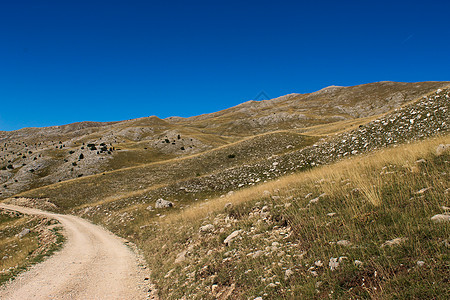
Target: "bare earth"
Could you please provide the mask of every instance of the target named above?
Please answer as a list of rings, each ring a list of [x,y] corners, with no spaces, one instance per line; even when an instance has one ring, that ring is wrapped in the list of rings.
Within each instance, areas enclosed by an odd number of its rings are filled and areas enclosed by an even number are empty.
[[[75,216],[55,214],[34,209],[10,205],[0,204],[0,208],[4,208],[21,212],[27,214],[40,214],[56,219],[63,225],[67,241],[63,249],[45,261],[32,267],[29,271],[21,274],[13,281],[0,289],[0,299],[145,299],[149,296],[147,292],[149,284],[144,282],[145,272],[138,264],[138,257],[128,247],[124,245],[120,238],[102,228]]]

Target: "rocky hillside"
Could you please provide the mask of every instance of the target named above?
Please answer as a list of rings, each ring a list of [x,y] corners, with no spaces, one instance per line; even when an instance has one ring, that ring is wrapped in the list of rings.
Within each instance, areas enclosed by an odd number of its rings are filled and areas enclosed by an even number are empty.
[[[0,198],[5,198],[23,191],[84,176],[188,156],[235,143],[249,137],[271,131],[299,129],[306,130],[315,126],[357,120],[382,114],[449,84],[448,82],[399,83],[389,82],[381,82],[351,87],[329,87],[310,94],[293,94],[270,100],[250,101],[229,109],[215,113],[188,118],[173,117],[162,120],[155,116],[125,121],[104,123],[94,122],[83,122],[66,125],[43,128],[27,128],[10,132],[0,132]]]
[[[137,244],[152,267],[151,280],[156,283],[162,299],[264,299],[301,297],[306,299],[341,298],[441,298],[448,293],[448,254],[449,188],[448,184],[450,87],[448,82],[406,83],[381,82],[353,87],[331,87],[306,95],[294,94],[267,101],[248,102],[220,112],[185,119],[176,117],[163,120],[152,117],[106,124],[87,123],[61,128],[27,129],[2,134],[0,163],[1,195],[7,202],[82,216]]]

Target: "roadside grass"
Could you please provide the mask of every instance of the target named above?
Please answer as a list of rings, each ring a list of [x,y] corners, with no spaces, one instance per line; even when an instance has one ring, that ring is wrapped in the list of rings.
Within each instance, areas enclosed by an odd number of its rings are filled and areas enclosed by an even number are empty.
[[[434,153],[438,144],[450,142],[447,136],[387,149],[279,179],[271,182],[239,191],[230,196],[210,200],[183,210],[170,213],[164,218],[149,219],[136,213],[122,232],[131,236],[144,252],[153,270],[152,276],[164,298],[174,299],[184,296],[189,299],[220,298],[228,294],[238,298],[260,297],[267,298],[421,298],[447,299],[450,292],[448,281],[449,265],[449,223],[434,223],[430,219],[434,214],[444,213],[442,206],[450,206],[448,192],[449,153],[437,157]],[[242,230],[230,245],[223,245],[224,238],[236,230]],[[211,223],[215,229],[200,233],[199,227]],[[386,241],[400,239],[399,245],[382,246]],[[334,257],[339,263],[335,270],[331,270],[329,264]],[[179,263],[174,262],[180,255],[184,257]]]
[[[51,255],[62,247],[64,241],[64,237],[61,232],[61,227],[54,227],[49,230],[55,238],[53,243],[48,244],[48,240],[44,242],[43,234],[36,229],[37,226],[55,225],[55,220],[50,220],[40,217],[24,215],[17,212],[10,212],[2,211],[0,214],[0,251],[1,255],[0,262],[0,285],[14,279],[17,275],[26,270],[33,265],[43,261],[47,257]],[[25,228],[31,229],[30,233],[21,238],[17,235]]]

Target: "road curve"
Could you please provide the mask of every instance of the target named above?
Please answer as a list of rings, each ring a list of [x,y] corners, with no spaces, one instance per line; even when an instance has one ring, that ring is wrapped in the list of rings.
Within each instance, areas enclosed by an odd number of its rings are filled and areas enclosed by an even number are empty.
[[[17,211],[26,214],[42,215],[56,219],[63,225],[67,241],[63,248],[48,259],[41,263],[34,266],[0,289],[0,299],[143,299],[147,298],[142,270],[138,265],[137,256],[116,236],[102,228],[78,217],[47,212],[34,209],[10,205],[0,204],[0,208]]]

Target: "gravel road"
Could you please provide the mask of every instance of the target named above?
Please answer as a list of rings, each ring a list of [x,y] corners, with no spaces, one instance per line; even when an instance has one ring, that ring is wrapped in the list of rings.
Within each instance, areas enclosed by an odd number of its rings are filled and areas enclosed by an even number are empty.
[[[145,271],[139,265],[139,258],[125,245],[121,239],[104,229],[78,217],[47,212],[34,209],[10,205],[0,204],[0,208],[13,210],[28,214],[38,214],[57,219],[63,226],[67,240],[62,250],[43,262],[34,266],[0,289],[0,299],[146,299],[151,297],[147,294],[149,283],[145,279]]]

